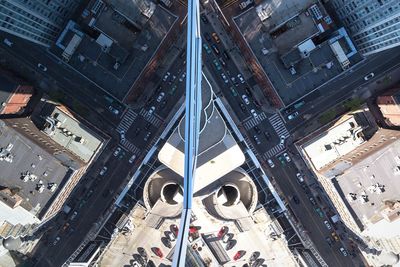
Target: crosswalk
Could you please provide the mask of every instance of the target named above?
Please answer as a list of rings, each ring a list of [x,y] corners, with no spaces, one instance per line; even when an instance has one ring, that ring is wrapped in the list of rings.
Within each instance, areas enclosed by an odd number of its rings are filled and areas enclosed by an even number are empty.
[[[260,123],[267,118],[267,115],[263,112],[259,114],[258,115],[257,117],[253,117],[245,122],[244,121],[243,125],[246,130],[248,130],[252,128]]]
[[[281,144],[278,144],[276,145],[263,154],[262,158],[265,160],[267,160],[273,157],[282,152],[285,148],[285,146]]]
[[[123,118],[119,124],[117,128],[117,130],[120,134],[122,130],[123,131],[126,133],[132,124],[135,119],[136,119],[137,115],[132,109],[128,109],[128,111],[124,114]]]
[[[247,135],[244,135],[244,139],[245,139],[247,145],[253,153],[253,154],[257,156],[258,154],[254,146],[253,145],[253,144],[250,139],[249,139]]]
[[[272,126],[279,137],[283,136],[287,139],[290,135],[281,118],[278,114],[277,112],[276,114],[275,114],[268,118]]]
[[[143,108],[142,108],[139,113],[144,119],[156,127],[158,127],[162,124],[162,120],[157,117],[153,114],[149,114],[149,112]]]
[[[140,151],[141,150],[129,141],[125,139],[126,140],[121,140],[120,144],[126,149],[134,154],[138,155]]]

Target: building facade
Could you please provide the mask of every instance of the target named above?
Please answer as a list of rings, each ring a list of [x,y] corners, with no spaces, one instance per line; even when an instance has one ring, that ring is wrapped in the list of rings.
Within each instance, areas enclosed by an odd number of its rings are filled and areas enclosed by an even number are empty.
[[[332,0],[333,5],[339,18],[350,31],[354,41],[362,54],[367,55],[375,53],[400,45],[400,2],[397,0]]]
[[[63,27],[65,22],[77,7],[80,1],[76,0],[2,0],[0,2],[0,30],[1,30],[44,46],[50,46],[56,39]]]

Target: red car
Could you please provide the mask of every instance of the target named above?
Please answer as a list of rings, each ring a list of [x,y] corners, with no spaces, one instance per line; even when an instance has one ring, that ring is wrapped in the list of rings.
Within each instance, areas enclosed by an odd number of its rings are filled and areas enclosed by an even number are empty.
[[[246,251],[242,250],[238,250],[240,251],[237,251],[233,258],[235,261],[243,257],[246,253]]]
[[[156,255],[162,259],[163,258],[163,254],[160,248],[156,247],[155,247],[153,248],[152,249],[152,250]]]
[[[224,235],[228,233],[229,229],[227,226],[223,226],[219,231],[217,236],[218,238],[222,238]]]
[[[176,224],[172,224],[170,227],[170,231],[174,234],[177,239],[178,236],[179,229],[178,226]]]

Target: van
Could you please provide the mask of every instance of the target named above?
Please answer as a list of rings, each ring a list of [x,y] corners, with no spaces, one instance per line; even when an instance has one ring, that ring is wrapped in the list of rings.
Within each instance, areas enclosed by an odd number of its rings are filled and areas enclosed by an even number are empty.
[[[13,41],[12,43],[9,39],[5,38],[3,42],[5,44],[10,47],[12,47],[13,43]]]

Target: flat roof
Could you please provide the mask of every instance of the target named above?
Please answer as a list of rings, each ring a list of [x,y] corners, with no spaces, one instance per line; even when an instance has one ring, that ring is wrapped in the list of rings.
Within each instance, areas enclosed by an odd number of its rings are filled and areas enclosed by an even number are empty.
[[[29,211],[33,214],[40,218],[44,214],[47,207],[47,203],[53,201],[59,191],[72,174],[74,172],[70,168],[63,166],[57,159],[30,140],[4,124],[0,119],[0,148],[5,148],[10,144],[14,145],[9,153],[14,156],[12,162],[0,161],[0,168],[1,172],[0,179],[0,186],[18,190],[17,194],[23,198],[22,207]],[[31,181],[23,182],[21,178],[23,173],[28,172],[37,176],[37,180]],[[36,189],[37,185],[41,180],[46,189],[40,194]],[[54,193],[48,189],[48,183],[56,183],[58,186]]]
[[[92,130],[82,122],[76,120],[65,107],[56,105],[47,101],[42,98],[41,105],[35,113],[35,116],[44,118],[49,117],[50,120],[42,121],[48,126],[42,130],[50,138],[86,163],[89,162],[101,145],[103,140]],[[53,120],[53,122],[49,121]]]
[[[400,165],[400,140],[399,140],[373,153],[345,171],[344,173],[336,178],[337,183],[334,183],[338,190],[342,195],[344,202],[348,204],[353,215],[364,225],[379,221],[382,217],[379,212],[385,206],[384,202],[387,200],[393,200],[397,201],[399,198],[400,184],[397,180],[397,175],[394,170]],[[384,186],[384,192],[381,193],[373,192],[371,187],[377,184]],[[361,195],[365,193],[368,197],[368,202],[364,203],[361,202]],[[350,201],[347,197],[349,193],[356,194],[356,200]]]
[[[305,144],[303,145],[303,149],[314,166],[315,170],[320,170],[324,167],[350,152],[366,141],[362,138],[352,134],[360,127],[355,117],[346,115],[343,120],[340,121],[328,130],[324,131],[316,136]]]

